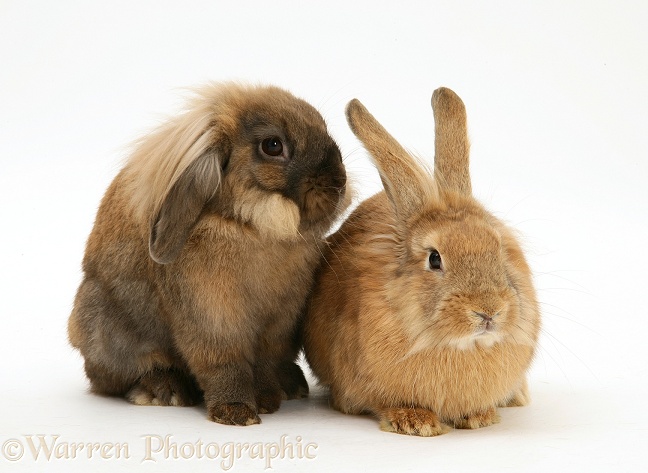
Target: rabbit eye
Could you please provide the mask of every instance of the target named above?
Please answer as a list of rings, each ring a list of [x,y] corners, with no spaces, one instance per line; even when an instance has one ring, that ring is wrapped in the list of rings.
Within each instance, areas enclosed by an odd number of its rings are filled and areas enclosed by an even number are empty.
[[[429,266],[431,270],[441,270],[442,268],[442,262],[441,257],[438,251],[434,249],[432,249],[429,256]]]
[[[261,143],[261,149],[263,153],[269,156],[275,157],[280,156],[283,152],[284,147],[282,142],[280,138],[276,137],[265,138]]]

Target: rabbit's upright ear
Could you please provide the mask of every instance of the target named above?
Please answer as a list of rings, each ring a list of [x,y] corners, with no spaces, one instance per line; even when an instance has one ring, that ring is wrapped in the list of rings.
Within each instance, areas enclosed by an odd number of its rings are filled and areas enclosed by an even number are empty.
[[[347,106],[346,110],[347,120],[353,132],[364,145],[370,154],[378,169],[384,188],[400,219],[405,220],[420,211],[421,207],[437,196],[436,188],[432,179],[426,169],[397,142],[357,99],[353,99]]]
[[[471,185],[469,171],[469,142],[467,133],[466,110],[461,98],[448,88],[440,88],[434,91],[432,98],[432,105],[435,122],[435,179],[440,187],[460,193],[467,196],[471,196]]]
[[[221,170],[220,161],[217,151],[213,149],[208,149],[185,169],[167,193],[157,214],[150,226],[149,251],[151,256],[156,262],[164,264],[169,263],[176,259],[183,247],[190,233],[200,216],[206,203],[214,196],[221,181]]]

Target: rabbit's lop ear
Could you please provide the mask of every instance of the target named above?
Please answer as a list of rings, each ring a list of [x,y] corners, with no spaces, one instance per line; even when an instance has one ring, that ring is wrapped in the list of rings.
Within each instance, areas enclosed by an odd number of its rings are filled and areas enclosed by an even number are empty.
[[[164,264],[169,263],[176,259],[183,247],[191,231],[198,220],[206,203],[214,196],[221,180],[221,170],[220,161],[217,151],[213,149],[207,149],[185,169],[171,187],[164,198],[158,211],[150,226],[149,251],[151,256],[156,262]]]
[[[466,115],[465,107],[460,97],[448,88],[439,88],[432,94],[432,105],[435,122],[435,179],[440,187],[460,193],[467,196],[471,195],[471,185],[469,171],[469,143],[467,134]]]
[[[378,169],[385,191],[402,221],[418,212],[423,205],[430,200],[435,198],[437,194],[433,181],[423,166],[402,147],[367,110],[358,99],[354,99],[347,105],[346,112],[347,120],[351,129],[358,139],[362,142],[369,153]]]

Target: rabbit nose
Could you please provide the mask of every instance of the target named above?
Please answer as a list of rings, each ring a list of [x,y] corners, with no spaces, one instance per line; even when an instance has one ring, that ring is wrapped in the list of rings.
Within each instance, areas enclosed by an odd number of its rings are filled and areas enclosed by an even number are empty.
[[[478,317],[482,319],[482,324],[486,324],[486,328],[489,329],[493,328],[495,326],[495,322],[494,318],[500,315],[498,311],[492,315],[487,314],[483,312],[479,312],[473,311],[473,314]]]
[[[500,313],[496,313],[493,315],[485,314],[487,313],[473,311],[474,315],[482,319],[480,326],[483,327],[483,331],[490,332],[495,330],[495,323],[493,319]]]
[[[473,314],[480,317],[481,318],[486,322],[492,322],[494,318],[498,316],[499,314],[500,313],[496,313],[493,315],[489,315],[485,313],[473,311]]]

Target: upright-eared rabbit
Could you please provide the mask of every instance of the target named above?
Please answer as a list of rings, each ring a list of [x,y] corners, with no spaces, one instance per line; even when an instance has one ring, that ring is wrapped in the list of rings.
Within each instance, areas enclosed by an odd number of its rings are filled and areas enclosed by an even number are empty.
[[[133,154],[108,189],[100,205],[83,260],[84,274],[69,321],[69,339],[85,358],[85,370],[94,393],[126,397],[132,403],[146,405],[192,405],[204,400],[210,420],[226,424],[248,425],[260,422],[258,414],[276,411],[282,400],[306,396],[309,389],[302,372],[294,362],[301,345],[299,323],[320,255],[320,242],[348,203],[345,171],[338,146],[329,135],[323,118],[311,105],[276,87],[256,87],[233,84],[211,84],[199,90],[185,113],[169,121],[138,143]]]
[[[371,413],[379,418],[382,430],[429,437],[447,432],[448,425],[458,428],[479,428],[498,422],[497,406],[519,406],[528,403],[526,374],[535,352],[540,324],[540,316],[530,271],[514,233],[472,198],[465,108],[460,98],[448,88],[437,89],[431,98],[436,122],[434,176],[402,148],[356,99],[347,106],[347,116],[351,129],[363,143],[377,166],[385,190],[361,204],[331,238],[320,268],[304,324],[305,352],[310,365],[322,384],[329,386],[333,406],[345,413]]]

